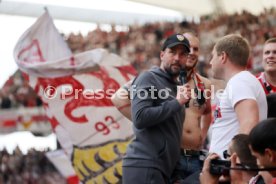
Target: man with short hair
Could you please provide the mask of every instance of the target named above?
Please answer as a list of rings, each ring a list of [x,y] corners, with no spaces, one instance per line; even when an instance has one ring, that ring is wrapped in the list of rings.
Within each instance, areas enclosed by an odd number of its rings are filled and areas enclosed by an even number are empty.
[[[212,132],[211,143],[209,152],[214,152],[218,154],[222,157],[223,150],[226,150],[231,140],[236,134],[241,133],[248,134],[253,127],[256,126],[259,121],[265,119],[267,116],[267,106],[266,97],[261,85],[255,77],[250,72],[246,71],[246,68],[249,56],[250,48],[247,40],[239,35],[231,34],[232,35],[227,35],[218,40],[213,49],[210,63],[214,78],[221,79],[227,83],[225,90],[219,97],[219,101],[216,108],[215,117],[215,121],[212,127]]]
[[[253,184],[264,184],[263,178],[259,175],[257,171],[249,171],[242,168],[248,168],[257,169],[257,162],[255,157],[251,153],[249,146],[249,136],[245,134],[238,134],[233,137],[227,151],[226,149],[224,152],[223,157],[231,162],[231,168],[239,168],[239,170],[229,170],[229,176],[231,177],[226,176],[230,181],[230,183],[237,184],[242,184],[246,183]],[[219,178],[222,176],[210,174],[210,161],[213,159],[218,159],[218,155],[214,153],[207,157],[204,163],[204,167],[200,175],[201,184],[215,184],[219,183]]]
[[[260,122],[257,126],[253,128],[249,135],[249,139],[251,151],[253,155],[257,158],[258,162],[258,165],[262,168],[274,168],[274,170],[268,171],[274,178],[272,183],[275,184],[276,182],[276,118],[270,118]]]
[[[202,166],[202,162],[200,159],[201,154],[203,154],[201,150],[206,137],[209,126],[211,122],[211,113],[210,94],[205,91],[210,90],[211,86],[211,82],[206,78],[198,74],[195,69],[196,65],[198,61],[199,53],[199,40],[194,34],[190,33],[184,33],[183,35],[187,38],[190,44],[190,52],[187,59],[186,63],[185,68],[187,72],[187,82],[193,90],[194,93],[197,92],[197,94],[193,96],[196,97],[189,100],[189,107],[185,109],[185,117],[182,134],[181,149],[181,156],[179,161],[173,174],[172,179],[175,183],[177,181],[179,182],[187,177],[193,173],[201,170]],[[120,112],[129,119],[131,119],[131,115],[129,105],[130,105],[130,101],[127,96],[128,96],[128,90],[132,82],[129,82],[121,88],[112,96],[112,100],[113,104],[117,107]]]
[[[276,117],[276,108],[275,110],[276,100],[276,37],[268,39],[265,43],[264,42],[262,64],[264,71],[260,73],[256,76],[259,81],[261,84],[267,96],[268,110],[268,118],[271,117]],[[268,172],[263,172],[260,173],[265,177],[268,178]]]
[[[207,132],[211,122],[211,109],[210,94],[211,84],[210,80],[204,77],[197,73],[195,67],[198,62],[199,54],[199,41],[197,37],[191,33],[184,33],[183,35],[189,40],[190,44],[190,52],[186,63],[187,77],[187,82],[190,86],[194,95],[192,97],[189,103],[189,107],[185,109],[185,119],[183,127],[181,146],[181,156],[173,174],[172,179],[175,182],[180,182],[192,174],[202,169],[203,161],[199,158],[205,156],[201,150],[207,135]]]
[[[263,52],[263,59],[262,63],[264,70],[264,71],[257,75],[257,77],[260,82],[261,83],[266,94],[267,95],[272,93],[276,93],[276,39],[275,37],[267,40],[264,45]]]
[[[257,168],[257,163],[256,159],[251,153],[249,146],[249,136],[246,134],[238,134],[233,137],[233,138],[229,146],[229,149],[225,152],[229,154],[224,154],[224,158],[230,155],[231,156],[232,166],[230,167],[239,167],[235,165],[237,164],[241,164],[241,166],[254,169]],[[236,170],[230,170],[230,177],[231,183],[239,184],[240,183],[258,184],[260,183],[264,184],[263,178],[259,175],[257,171]]]
[[[128,146],[125,157],[123,159],[123,184],[143,184],[150,183],[167,184],[171,175],[180,156],[179,148],[182,133],[184,114],[184,104],[188,102],[191,94],[189,85],[179,85],[177,79],[181,70],[185,68],[190,46],[188,40],[181,34],[176,34],[169,37],[164,43],[160,54],[161,64],[160,68],[156,67],[139,75],[132,83],[131,92],[133,98],[131,102],[131,110],[133,125],[133,130],[135,136],[133,140]]]

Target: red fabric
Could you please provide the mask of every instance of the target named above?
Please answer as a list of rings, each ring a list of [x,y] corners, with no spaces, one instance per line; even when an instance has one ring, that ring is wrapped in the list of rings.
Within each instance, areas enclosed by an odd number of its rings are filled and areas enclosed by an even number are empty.
[[[52,130],[55,130],[56,126],[60,125],[59,124],[59,123],[55,117],[50,118],[48,117],[49,122],[50,121],[52,128]]]
[[[7,120],[3,122],[3,126],[6,127],[15,127],[16,125],[16,121],[14,120]]]
[[[262,72],[256,75],[257,80],[258,79],[262,86],[266,94],[267,95],[271,93],[276,93],[276,86],[274,86],[267,82],[266,80],[263,72]],[[271,89],[269,92],[266,87],[268,87],[268,85]],[[265,84],[266,82],[266,86]]]
[[[67,183],[70,184],[79,184],[79,180],[77,175],[73,175],[75,176],[69,176],[67,179]]]

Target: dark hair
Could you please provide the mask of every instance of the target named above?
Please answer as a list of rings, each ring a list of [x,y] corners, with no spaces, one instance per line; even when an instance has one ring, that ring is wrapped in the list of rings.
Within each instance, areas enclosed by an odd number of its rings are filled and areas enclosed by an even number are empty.
[[[268,109],[268,113],[267,117],[269,118],[272,117],[276,118],[276,93],[271,93],[273,94],[268,94],[266,98],[267,98]]]
[[[235,153],[236,151],[236,153],[240,160],[242,165],[243,164],[246,165],[250,167],[257,167],[257,163],[256,159],[251,153],[249,146],[249,136],[245,134],[239,134],[235,136],[234,136],[232,140],[232,148]]]
[[[265,151],[266,148],[269,148],[276,151],[276,118],[270,118],[260,122],[259,124],[252,129],[249,135],[249,142],[253,150],[263,155]]]

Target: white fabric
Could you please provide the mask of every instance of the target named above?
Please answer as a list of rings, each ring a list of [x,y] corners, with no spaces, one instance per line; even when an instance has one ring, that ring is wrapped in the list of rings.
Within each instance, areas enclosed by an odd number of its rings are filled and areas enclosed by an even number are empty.
[[[128,67],[122,71],[115,67],[130,65],[129,62],[114,54],[110,53],[106,50],[102,49],[96,49],[81,53],[73,56],[66,43],[58,32],[48,12],[46,11],[20,38],[17,43],[14,50],[15,60],[21,70],[25,71],[29,76],[29,85],[34,88],[46,106],[46,113],[51,122],[59,124],[52,127],[55,129],[61,125],[68,132],[74,145],[86,145],[102,143],[120,137],[126,138],[132,135],[131,125],[128,120],[124,118],[112,104],[110,100],[105,98],[101,99],[91,97],[92,91],[96,95],[104,94],[96,90],[108,93],[107,90],[111,91],[109,94],[113,93],[123,84],[134,77],[131,71],[127,71]],[[95,124],[103,121],[111,124],[110,120],[104,120],[105,117],[111,115],[113,119],[118,120],[124,125],[120,127],[124,130],[120,133],[117,131],[111,131],[108,136],[102,136],[102,134],[95,130]],[[72,96],[68,95],[66,89],[72,90]],[[71,107],[70,113],[66,108],[66,105]],[[53,95],[48,96],[52,89]]]
[[[51,151],[46,153],[47,158],[50,160],[57,169],[61,175],[65,178],[67,178],[71,176],[75,176],[76,174],[76,173],[73,167],[69,158],[65,153],[63,150],[54,150],[56,151]]]
[[[0,133],[2,134],[11,133],[17,131],[29,131],[36,134],[40,134],[45,136],[50,134],[52,131],[51,125],[47,122],[47,117],[43,108],[41,107],[18,107],[20,108],[1,109],[0,112]]]
[[[17,43],[14,49],[14,58],[17,64],[21,70],[28,74],[39,77],[47,77],[52,78],[71,75],[78,73],[82,70],[98,70],[99,65],[104,66],[116,66],[127,65],[130,63],[114,54],[110,54],[107,50],[101,48],[88,51],[73,55],[70,50],[66,43],[61,36],[54,25],[53,21],[48,12],[46,11],[20,38]]]
[[[214,152],[220,155],[221,158],[223,158],[223,151],[228,149],[228,146],[234,136],[238,134],[239,128],[239,124],[237,116],[234,109],[235,104],[240,101],[246,99],[252,99],[257,101],[259,112],[259,121],[266,119],[267,115],[267,106],[266,97],[262,87],[258,80],[248,71],[242,71],[234,76],[229,80],[225,89],[221,96],[219,96],[219,103],[216,110],[220,111],[221,117],[217,117],[212,127],[212,133],[211,144],[209,152]]]
[[[65,153],[69,155],[80,180],[86,183],[118,183],[118,178],[114,176],[117,172],[121,173],[121,160],[126,149],[126,145],[133,135],[131,122],[120,113],[113,105],[110,99],[111,95],[124,84],[135,77],[136,72],[129,62],[114,54],[112,54],[103,49],[97,49],[78,54],[74,56],[69,52],[65,42],[57,31],[49,14],[46,12],[32,27],[27,30],[18,42],[14,50],[15,59],[20,69],[27,73],[29,80],[29,84],[41,98],[48,118]],[[86,166],[92,171],[87,172]],[[101,162],[104,161],[108,164],[108,170],[106,164]],[[97,158],[102,161],[97,163]]]

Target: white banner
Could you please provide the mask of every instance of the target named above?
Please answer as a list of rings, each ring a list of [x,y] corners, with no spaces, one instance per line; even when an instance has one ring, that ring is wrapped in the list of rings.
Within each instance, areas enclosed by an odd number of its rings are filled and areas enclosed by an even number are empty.
[[[26,72],[29,77],[29,83],[42,100],[48,117],[53,127],[62,146],[67,153],[72,155],[72,162],[78,176],[83,183],[102,183],[106,182],[113,183],[117,183],[121,177],[121,160],[126,150],[126,147],[133,135],[131,126],[131,122],[122,116],[112,104],[110,98],[113,93],[123,84],[135,76],[136,72],[132,66],[120,57],[103,49],[97,49],[74,55],[69,52],[67,47],[57,31],[47,11],[33,26],[28,29],[20,39],[17,44],[14,51],[15,60],[22,71]],[[35,44],[37,49],[26,49]]]
[[[0,133],[11,133],[15,131],[29,131],[36,135],[48,136],[51,132],[52,134],[52,129],[44,110],[42,107],[18,107],[20,108],[1,109],[0,112]]]

